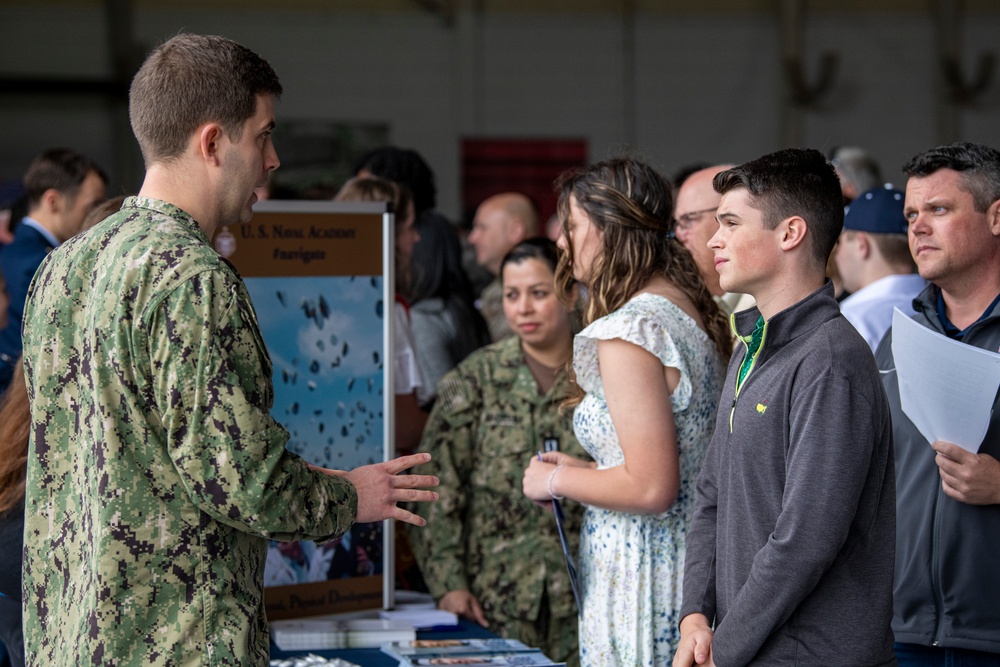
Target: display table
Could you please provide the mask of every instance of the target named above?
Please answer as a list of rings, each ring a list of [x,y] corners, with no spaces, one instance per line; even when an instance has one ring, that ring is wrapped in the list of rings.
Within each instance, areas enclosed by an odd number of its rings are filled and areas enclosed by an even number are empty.
[[[272,641],[271,648],[271,658],[275,659],[296,657],[309,654],[313,654],[328,658],[337,657],[364,667],[397,667],[398,661],[382,652],[379,648],[314,650],[288,652],[280,650]],[[495,634],[473,622],[460,618],[460,625],[451,630],[433,631],[420,631],[416,634],[418,639],[469,639],[496,638]]]

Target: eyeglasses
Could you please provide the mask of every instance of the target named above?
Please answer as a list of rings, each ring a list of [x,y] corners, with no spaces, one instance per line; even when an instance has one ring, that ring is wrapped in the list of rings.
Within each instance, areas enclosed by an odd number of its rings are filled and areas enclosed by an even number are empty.
[[[714,207],[686,213],[676,218],[677,228],[682,231],[686,231],[696,222],[702,218],[705,214],[714,212],[718,210],[718,207]]]

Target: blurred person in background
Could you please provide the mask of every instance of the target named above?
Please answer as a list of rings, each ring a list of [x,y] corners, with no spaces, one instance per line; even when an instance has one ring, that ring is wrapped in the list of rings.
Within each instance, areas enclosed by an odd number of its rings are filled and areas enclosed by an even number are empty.
[[[834,149],[830,152],[829,159],[839,179],[845,205],[849,204],[861,194],[884,185],[879,165],[869,153],[862,148],[855,146],[842,146]]]
[[[434,173],[424,159],[416,150],[399,148],[394,146],[384,146],[372,150],[361,157],[355,164],[353,172],[356,177],[375,177],[387,180],[406,187],[411,195],[416,218],[421,217],[424,212],[436,208],[436,190]]]
[[[14,240],[13,232],[16,225],[23,216],[23,212],[14,210],[21,207],[25,196],[24,186],[20,179],[0,182],[0,246],[8,245]]]
[[[120,210],[127,196],[125,195],[120,195],[105,200],[95,205],[84,219],[80,231],[81,233],[88,230]]]
[[[908,245],[907,232],[908,223],[904,215],[904,193],[889,188],[876,188],[861,195],[849,206],[844,218],[844,227],[832,254],[845,289],[851,295],[841,301],[841,312],[861,334],[874,352],[885,333],[891,326],[894,308],[898,308],[909,316],[914,315],[913,301],[928,283],[915,272],[915,264]]]
[[[744,294],[726,292],[721,286],[712,251],[707,244],[719,227],[715,216],[722,196],[713,189],[712,180],[716,174],[727,169],[733,165],[717,165],[694,171],[683,182],[678,190],[675,207],[676,231],[677,237],[692,254],[701,276],[714,299],[726,316],[753,306],[753,298]]]
[[[21,594],[21,575],[24,523],[26,470],[29,439],[30,413],[22,366],[19,359],[15,364],[10,385],[0,400],[0,639],[6,647],[11,667],[21,667],[25,664],[22,629]]]
[[[412,453],[419,442],[427,416],[420,407],[418,397],[425,385],[416,356],[410,317],[409,289],[411,261],[414,247],[420,238],[416,229],[414,209],[410,193],[406,187],[382,178],[363,176],[350,179],[341,188],[333,200],[348,202],[352,201],[389,202],[395,212],[395,301],[393,311],[395,330],[393,355],[395,390],[395,410],[396,448],[399,453]]]
[[[489,333],[484,320],[475,308],[471,285],[462,265],[460,244],[454,227],[444,216],[434,211],[429,211],[417,220],[416,228],[420,239],[414,246],[411,264],[411,323],[417,361],[422,373],[424,384],[418,392],[420,406],[428,410],[436,395],[437,384],[441,377],[474,351],[490,342]]]
[[[22,351],[21,331],[25,300],[33,277],[40,264],[51,251],[79,232],[84,219],[93,206],[105,198],[107,183],[105,172],[90,159],[69,149],[59,148],[45,151],[34,159],[26,171],[24,179],[27,201],[27,214],[17,225],[12,242],[0,251],[0,269],[3,273],[9,297],[7,326],[0,331],[0,391],[4,390],[10,381],[14,366]]]
[[[536,208],[528,197],[519,193],[509,192],[492,196],[483,201],[477,209],[468,241],[475,249],[477,263],[489,271],[496,278],[481,291],[479,308],[489,328],[492,341],[496,342],[512,333],[503,312],[499,269],[502,259],[510,249],[523,240],[536,236],[538,231],[538,216]]]

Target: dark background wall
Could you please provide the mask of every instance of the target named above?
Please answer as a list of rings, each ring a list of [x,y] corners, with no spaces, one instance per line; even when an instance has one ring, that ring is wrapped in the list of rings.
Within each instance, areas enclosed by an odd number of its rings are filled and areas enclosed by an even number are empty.
[[[995,36],[1000,33],[1000,1],[765,2],[639,2],[635,0],[508,2],[430,0],[350,2],[289,1],[32,2],[1,0],[0,47],[0,180],[19,177],[32,156],[48,146],[69,145],[95,157],[111,171],[114,190],[132,191],[141,183],[142,166],[128,127],[124,83],[149,47],[182,30],[226,35],[269,58],[284,83],[285,93],[278,107],[279,125],[305,133],[346,132],[344,141],[384,139],[422,152],[437,174],[441,210],[455,218],[461,214],[461,143],[463,139],[583,139],[592,160],[631,149],[670,174],[691,162],[742,161],[789,144],[827,149],[849,143],[870,149],[889,179],[900,182],[899,166],[915,152],[960,138],[1000,146],[1000,71],[980,93],[958,103],[943,73],[943,56],[953,53],[968,85],[974,78],[980,56],[998,53]],[[795,104],[784,59],[798,55],[807,89],[820,79],[822,57],[829,52],[838,62],[828,87],[805,104]],[[302,152],[302,142],[288,135],[286,167]]]

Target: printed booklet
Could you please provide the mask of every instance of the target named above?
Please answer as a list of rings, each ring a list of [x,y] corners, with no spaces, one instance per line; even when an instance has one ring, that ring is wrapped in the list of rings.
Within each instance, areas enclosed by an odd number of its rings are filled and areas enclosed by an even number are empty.
[[[486,654],[471,656],[454,656],[422,657],[400,662],[400,667],[415,667],[429,665],[459,665],[489,667],[565,667],[565,663],[554,663],[541,653],[536,651],[507,654]]]
[[[565,663],[554,663],[537,649],[513,639],[492,638],[488,639],[419,640],[390,642],[382,645],[382,651],[400,661],[401,667],[414,667],[418,665],[457,665],[510,666],[519,665],[527,667],[560,665]]]

